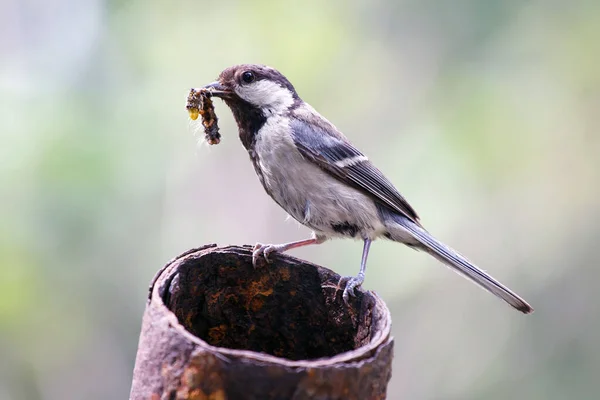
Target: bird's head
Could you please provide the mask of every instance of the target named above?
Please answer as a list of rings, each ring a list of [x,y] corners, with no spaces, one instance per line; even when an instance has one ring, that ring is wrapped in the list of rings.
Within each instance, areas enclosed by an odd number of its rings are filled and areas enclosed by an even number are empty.
[[[217,81],[204,86],[211,91],[213,96],[222,98],[234,113],[255,113],[259,111],[266,117],[283,113],[300,100],[293,86],[285,76],[275,69],[263,65],[249,64],[243,64],[230,67],[221,72]]]

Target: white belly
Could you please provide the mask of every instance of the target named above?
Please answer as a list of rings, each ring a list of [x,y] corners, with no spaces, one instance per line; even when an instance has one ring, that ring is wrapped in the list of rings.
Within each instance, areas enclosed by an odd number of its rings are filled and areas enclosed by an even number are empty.
[[[285,119],[271,117],[258,133],[254,147],[263,176],[263,184],[275,201],[295,219],[318,233],[328,236],[350,236],[358,238],[375,238],[385,231],[374,203],[370,198],[342,183],[302,156],[296,148],[290,135]]]

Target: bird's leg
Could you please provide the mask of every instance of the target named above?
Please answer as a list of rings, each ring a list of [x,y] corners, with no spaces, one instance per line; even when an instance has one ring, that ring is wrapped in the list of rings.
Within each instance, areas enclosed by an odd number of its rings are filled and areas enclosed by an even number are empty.
[[[264,244],[258,243],[254,246],[252,257],[253,265],[256,266],[259,258],[262,255],[267,263],[271,263],[272,262],[269,257],[271,253],[277,252],[282,253],[291,249],[297,248],[309,245],[316,244],[320,244],[327,240],[327,237],[315,234],[314,233],[312,238],[298,241],[281,244],[273,245],[275,244]]]
[[[343,298],[346,304],[348,304],[349,296],[355,296],[354,288],[360,286],[364,281],[365,276],[366,264],[370,247],[372,240],[370,239],[364,239],[364,243],[362,256],[360,268],[358,275],[355,277],[350,277],[347,282],[346,286],[343,293]]]

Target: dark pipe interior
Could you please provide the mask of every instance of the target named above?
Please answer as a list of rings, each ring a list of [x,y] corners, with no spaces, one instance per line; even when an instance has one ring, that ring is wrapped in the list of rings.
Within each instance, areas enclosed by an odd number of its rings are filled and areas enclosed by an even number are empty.
[[[245,349],[294,360],[328,357],[360,347],[368,341],[370,337],[357,338],[357,319],[357,311],[343,304],[341,300],[341,291],[335,289],[340,277],[310,264],[284,262],[275,256],[275,263],[254,268],[247,253],[235,254],[209,253],[202,256],[185,260],[164,298],[168,308],[175,313],[182,325],[191,333],[212,345],[234,349]],[[361,294],[352,304],[360,304]]]

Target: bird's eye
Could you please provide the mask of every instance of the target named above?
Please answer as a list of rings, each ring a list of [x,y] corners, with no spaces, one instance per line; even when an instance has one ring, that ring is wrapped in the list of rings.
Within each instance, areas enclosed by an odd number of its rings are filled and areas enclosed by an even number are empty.
[[[255,76],[253,72],[249,71],[245,71],[242,75],[242,81],[247,84],[251,83],[255,80]]]

